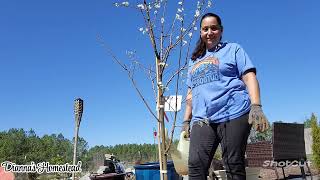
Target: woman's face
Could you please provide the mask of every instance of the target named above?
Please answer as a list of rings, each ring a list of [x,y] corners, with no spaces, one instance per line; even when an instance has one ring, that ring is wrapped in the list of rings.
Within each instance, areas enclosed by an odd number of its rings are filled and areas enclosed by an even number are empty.
[[[211,49],[215,47],[220,41],[222,34],[222,29],[217,20],[215,17],[210,16],[208,17],[207,17],[202,20],[200,34],[202,41],[206,44],[206,48],[209,49]]]

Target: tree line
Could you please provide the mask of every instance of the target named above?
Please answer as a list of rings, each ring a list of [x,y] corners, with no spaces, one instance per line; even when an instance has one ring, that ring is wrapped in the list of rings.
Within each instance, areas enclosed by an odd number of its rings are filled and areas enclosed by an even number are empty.
[[[21,165],[29,164],[33,162],[37,163],[42,162],[48,162],[51,164],[59,164],[72,163],[73,153],[73,141],[66,138],[61,134],[56,134],[46,135],[39,137],[34,130],[25,131],[24,129],[19,129],[14,128],[0,132],[0,162],[9,161]],[[77,159],[82,162],[82,171],[93,171],[97,169],[97,167],[103,165],[104,154],[113,154],[121,161],[130,165],[137,163],[157,161],[158,155],[157,144],[121,144],[113,146],[95,146],[89,149],[87,141],[83,138],[79,137],[77,153]],[[175,140],[173,145],[177,145],[177,140]]]

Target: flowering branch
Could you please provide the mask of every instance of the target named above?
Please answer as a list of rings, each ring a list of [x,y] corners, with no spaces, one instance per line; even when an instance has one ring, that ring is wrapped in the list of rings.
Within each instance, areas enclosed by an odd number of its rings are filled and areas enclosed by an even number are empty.
[[[126,65],[121,62],[113,53],[111,49],[108,47],[100,36],[98,36],[98,40],[102,46],[106,49],[107,53],[111,56],[113,61],[120,65],[127,73],[127,74],[133,85],[139,96],[142,100],[145,105],[154,118],[158,120],[159,122],[158,118],[153,112],[148,103],[143,96],[141,92],[137,86],[137,85],[133,77],[133,76],[132,72],[128,69]]]

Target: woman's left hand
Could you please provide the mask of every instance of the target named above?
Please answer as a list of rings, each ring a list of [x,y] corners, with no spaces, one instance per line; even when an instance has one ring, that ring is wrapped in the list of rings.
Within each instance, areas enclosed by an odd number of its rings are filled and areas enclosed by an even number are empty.
[[[267,119],[264,114],[262,110],[261,105],[256,104],[252,104],[251,107],[251,109],[249,115],[249,119],[248,121],[250,125],[251,123],[253,127],[256,131],[263,132],[269,128],[269,124]]]

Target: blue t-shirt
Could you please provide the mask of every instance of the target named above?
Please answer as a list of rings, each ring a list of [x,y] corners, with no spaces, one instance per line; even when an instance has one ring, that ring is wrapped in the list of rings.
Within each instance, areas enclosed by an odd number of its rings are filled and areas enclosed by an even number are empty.
[[[251,61],[246,53],[240,45],[235,43],[219,43],[218,47],[213,51],[209,51],[207,50],[205,55],[195,61],[190,60],[189,64],[187,82],[188,87],[192,90],[192,120],[207,119],[211,122],[218,123],[237,118],[247,113],[250,109],[250,104],[251,104],[249,95],[245,85],[241,78],[245,71],[251,69],[255,69]]]

